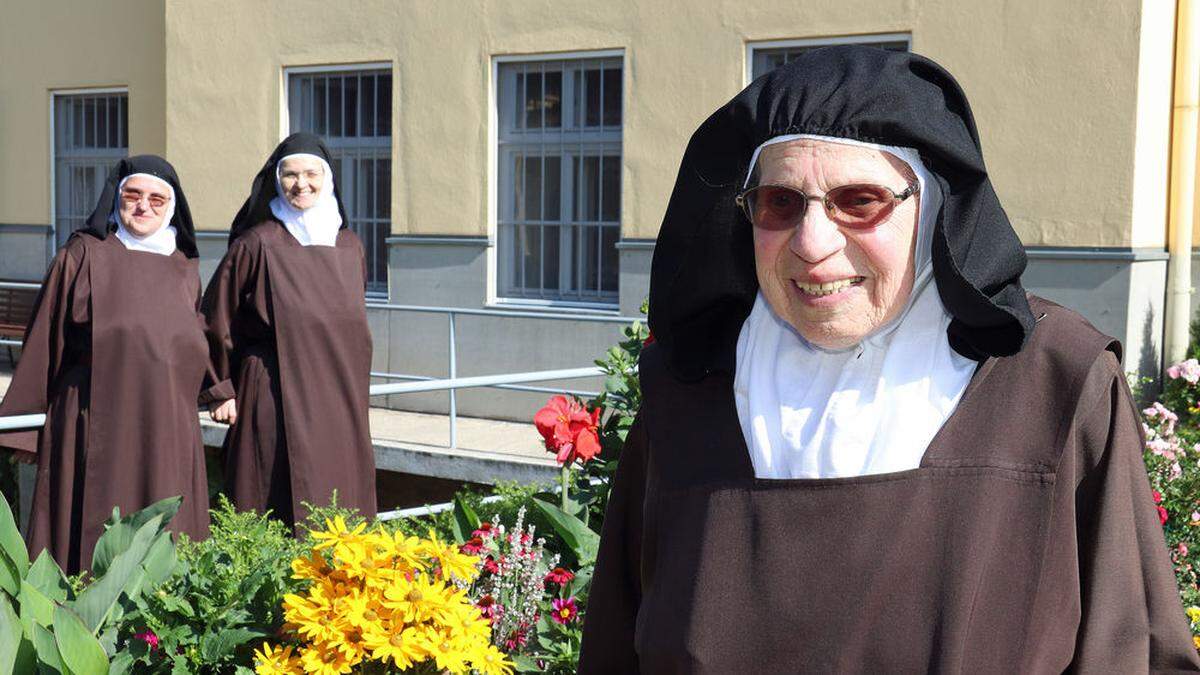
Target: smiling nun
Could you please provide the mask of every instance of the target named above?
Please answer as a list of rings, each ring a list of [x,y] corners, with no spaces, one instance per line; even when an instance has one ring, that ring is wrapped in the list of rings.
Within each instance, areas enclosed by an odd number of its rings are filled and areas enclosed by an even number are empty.
[[[1006,673],[1196,671],[1200,666],[1185,620],[1144,468],[1141,429],[1119,361],[1121,346],[1068,309],[1026,293],[1019,282],[1026,257],[989,181],[964,92],[947,72],[925,57],[845,45],[809,52],[756,81],[705,121],[690,139],[661,230],[652,267],[649,322],[657,341],[642,352],[639,371],[645,399],[622,454],[608,509],[586,617],[580,673],[1002,672]]]
[[[226,489],[238,507],[269,511],[288,524],[304,519],[303,502],[325,506],[336,489],[338,504],[373,516],[376,510],[374,457],[368,428],[368,391],[372,344],[365,313],[365,253],[359,239],[348,227],[326,146],[317,136],[300,133],[288,137],[275,149],[253,181],[250,194],[232,223],[229,248],[206,289],[203,304],[208,339],[219,382],[207,392],[214,419],[231,424],[226,440]]]
[[[170,496],[183,495],[182,508],[169,524],[171,529],[199,539],[208,536],[208,499],[206,473],[197,412],[197,397],[211,373],[198,308],[200,289],[197,252],[191,214],[174,168],[161,157],[146,155],[122,159],[111,172],[86,227],[72,234],[50,265],[37,300],[14,377],[0,407],[0,416],[46,413],[45,425],[36,430],[0,433],[0,446],[16,451],[20,460],[37,462],[38,468],[28,538],[32,553],[46,548],[69,575],[91,567],[93,548],[114,505],[125,515]]]

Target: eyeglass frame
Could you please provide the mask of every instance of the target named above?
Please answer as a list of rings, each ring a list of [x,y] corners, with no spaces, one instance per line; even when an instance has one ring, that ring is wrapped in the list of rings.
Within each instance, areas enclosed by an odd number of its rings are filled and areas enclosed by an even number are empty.
[[[898,193],[886,185],[871,183],[850,183],[827,190],[822,196],[808,195],[803,191],[792,186],[781,184],[760,184],[742,191],[735,196],[734,202],[745,216],[752,226],[759,227],[755,223],[746,197],[757,189],[770,187],[783,188],[799,194],[805,202],[805,208],[800,214],[800,220],[807,212],[807,202],[814,200],[820,200],[827,216],[832,220],[840,225],[854,228],[855,224],[842,223],[833,218],[834,208],[827,200],[829,194],[843,189],[864,186],[877,187],[888,191],[896,204],[901,203],[920,191],[919,181],[913,180],[902,192]]]
[[[152,199],[161,196],[154,193],[146,193],[130,188],[123,188],[119,193],[118,197],[122,202],[137,205],[144,201],[157,213],[161,212],[172,201],[170,196],[163,197],[163,201],[161,205],[155,206]],[[135,199],[127,196],[127,194],[133,194],[134,192],[138,195]]]

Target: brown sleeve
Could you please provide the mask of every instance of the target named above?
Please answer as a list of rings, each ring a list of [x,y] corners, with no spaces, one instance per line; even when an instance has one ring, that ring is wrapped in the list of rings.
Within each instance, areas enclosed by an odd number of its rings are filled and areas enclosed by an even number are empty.
[[[248,234],[232,243],[216,269],[204,293],[201,303],[201,311],[210,354],[210,365],[199,400],[203,404],[223,401],[236,397],[232,379],[234,341],[233,325],[242,303],[248,280],[252,274],[255,260],[243,241]]]
[[[1200,672],[1200,659],[1191,638],[1142,457],[1144,440],[1138,415],[1116,358],[1107,351],[1090,372],[1080,400],[1096,403],[1080,410],[1079,447],[1081,456],[1077,466],[1076,515],[1081,614],[1072,671],[1080,672]]]
[[[9,386],[0,405],[0,416],[47,413],[53,384],[61,371],[66,350],[66,329],[71,315],[73,297],[83,251],[81,246],[68,245],[62,248],[51,262],[34,305],[31,320],[26,330],[20,358]],[[19,431],[0,432],[0,448],[7,448],[17,452],[19,460],[30,461],[37,450],[40,429]]]
[[[646,490],[648,442],[639,413],[628,434],[615,476],[604,521],[598,557],[589,593],[578,673],[638,673],[639,667],[634,642],[635,623],[641,600],[642,582],[641,575],[644,495]]]

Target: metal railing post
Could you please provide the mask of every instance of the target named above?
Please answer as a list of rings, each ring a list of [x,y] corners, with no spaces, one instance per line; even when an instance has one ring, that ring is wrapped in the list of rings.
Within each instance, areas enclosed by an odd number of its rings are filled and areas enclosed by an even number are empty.
[[[456,351],[455,312],[448,312],[449,358],[449,379],[457,379]],[[457,448],[456,407],[456,389],[451,388],[449,392],[449,448]]]

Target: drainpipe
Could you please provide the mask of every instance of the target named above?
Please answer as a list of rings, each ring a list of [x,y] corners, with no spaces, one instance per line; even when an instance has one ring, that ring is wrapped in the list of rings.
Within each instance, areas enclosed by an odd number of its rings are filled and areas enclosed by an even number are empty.
[[[1164,366],[1185,358],[1189,340],[1191,292],[1191,266],[1195,208],[1198,113],[1200,109],[1200,12],[1197,7],[1198,0],[1177,0],[1173,106],[1172,117],[1170,191],[1169,197],[1167,297],[1166,303],[1164,347]]]

